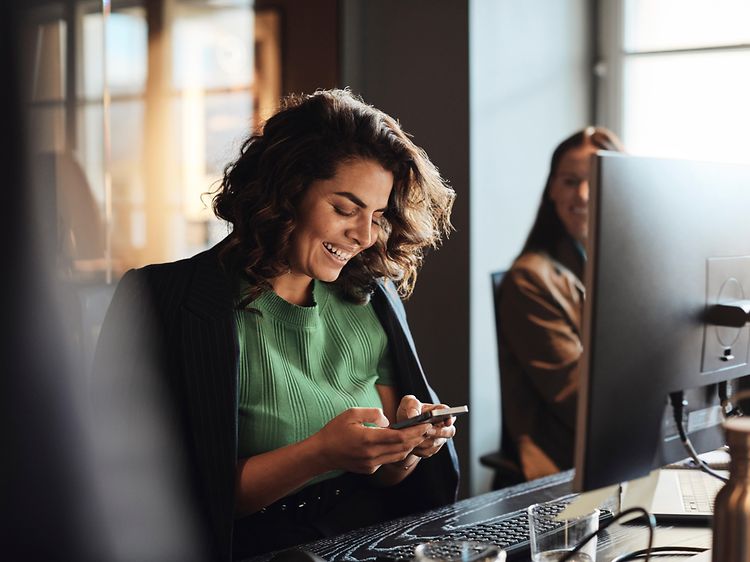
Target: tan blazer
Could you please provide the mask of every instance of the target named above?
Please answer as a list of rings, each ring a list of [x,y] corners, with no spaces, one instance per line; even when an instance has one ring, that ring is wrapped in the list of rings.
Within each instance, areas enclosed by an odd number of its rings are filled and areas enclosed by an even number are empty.
[[[578,364],[582,352],[581,323],[585,290],[581,279],[582,260],[570,244],[560,250],[558,261],[543,253],[526,253],[520,256],[503,279],[500,301],[500,360],[503,418],[518,450],[522,471],[528,481],[572,467],[578,380]]]

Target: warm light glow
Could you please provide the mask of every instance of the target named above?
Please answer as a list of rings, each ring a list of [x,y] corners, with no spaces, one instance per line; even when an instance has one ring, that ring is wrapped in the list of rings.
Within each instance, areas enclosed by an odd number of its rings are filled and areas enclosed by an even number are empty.
[[[181,173],[183,189],[183,198],[182,205],[186,217],[192,220],[208,220],[212,217],[208,209],[202,204],[200,196],[202,192],[207,191],[210,183],[210,178],[206,176],[205,96],[202,88],[198,83],[185,88],[182,93],[181,106],[182,154],[181,163]]]
[[[622,136],[629,152],[646,155],[744,163],[750,163],[750,137],[746,133],[750,128],[750,1],[744,0],[624,0],[624,27],[622,91]]]
[[[629,152],[646,155],[744,163],[750,164],[750,73],[750,48],[746,51],[725,51],[641,57],[628,57],[624,69],[623,137]]]
[[[625,0],[624,8],[625,24],[624,48],[626,52],[707,47],[742,44],[750,44],[750,1],[746,0]]]

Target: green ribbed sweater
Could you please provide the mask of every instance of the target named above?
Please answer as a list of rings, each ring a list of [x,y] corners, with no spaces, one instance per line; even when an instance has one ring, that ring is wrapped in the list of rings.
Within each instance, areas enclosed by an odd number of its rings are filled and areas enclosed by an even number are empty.
[[[264,293],[245,308],[236,311],[235,318],[239,340],[239,414],[238,457],[244,458],[303,440],[319,430],[336,415],[351,407],[382,407],[375,384],[393,385],[392,367],[387,350],[387,338],[371,304],[357,305],[343,300],[332,285],[314,280],[313,294],[315,303],[309,307],[301,307],[287,302],[271,291]],[[247,309],[256,309],[260,314]]]

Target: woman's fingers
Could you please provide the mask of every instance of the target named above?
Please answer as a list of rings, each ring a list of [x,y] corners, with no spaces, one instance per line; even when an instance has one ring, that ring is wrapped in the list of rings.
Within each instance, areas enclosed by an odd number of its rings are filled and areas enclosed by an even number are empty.
[[[334,419],[340,418],[343,421],[360,425],[363,424],[373,424],[379,427],[388,427],[389,421],[380,408],[349,408]]]
[[[403,460],[412,450],[423,442],[428,433],[433,431],[428,423],[397,430],[387,429],[388,421],[378,408],[351,408],[337,416],[320,431],[317,439],[321,444],[323,453],[332,468],[362,473],[372,473],[382,464]]]
[[[453,425],[447,426],[434,426],[432,433],[425,438],[420,444],[415,447],[414,452],[415,455],[425,458],[433,455],[450,439],[455,435],[456,429]]]
[[[363,448],[358,456],[355,454],[351,461],[354,467],[349,469],[355,472],[371,473],[384,464],[388,464],[404,460],[408,455],[414,451],[421,441],[421,436],[412,441],[401,439],[395,442],[372,444]]]
[[[434,439],[426,440],[424,441],[414,448],[415,453],[416,455],[416,451],[428,452],[431,451],[435,452],[449,440],[445,438],[436,438]]]
[[[451,419],[436,425],[426,423],[397,430],[388,428],[388,421],[379,408],[352,408],[335,417],[322,431],[326,453],[333,467],[349,471],[363,473],[372,473],[382,465],[400,462],[411,453],[421,457],[433,456],[456,432]],[[401,401],[397,418],[412,417],[423,411],[445,406],[441,404],[423,404],[412,396],[405,396]]]
[[[396,414],[396,421],[402,421],[402,420],[417,416],[423,412],[423,404],[413,395],[405,395],[400,402]]]
[[[449,439],[455,437],[456,429],[454,425],[448,425],[446,426],[435,426],[436,432],[430,437],[437,437]]]

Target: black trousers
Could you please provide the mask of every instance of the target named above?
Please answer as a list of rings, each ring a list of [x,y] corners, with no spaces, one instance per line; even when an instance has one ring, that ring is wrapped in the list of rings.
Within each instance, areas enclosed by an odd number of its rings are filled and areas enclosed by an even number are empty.
[[[347,473],[341,476],[311,485],[292,495],[281,499],[259,512],[235,520],[233,535],[233,561],[276,550],[280,550],[393,518],[397,514],[391,508],[396,506],[390,503],[390,490],[372,486],[368,476]]]

